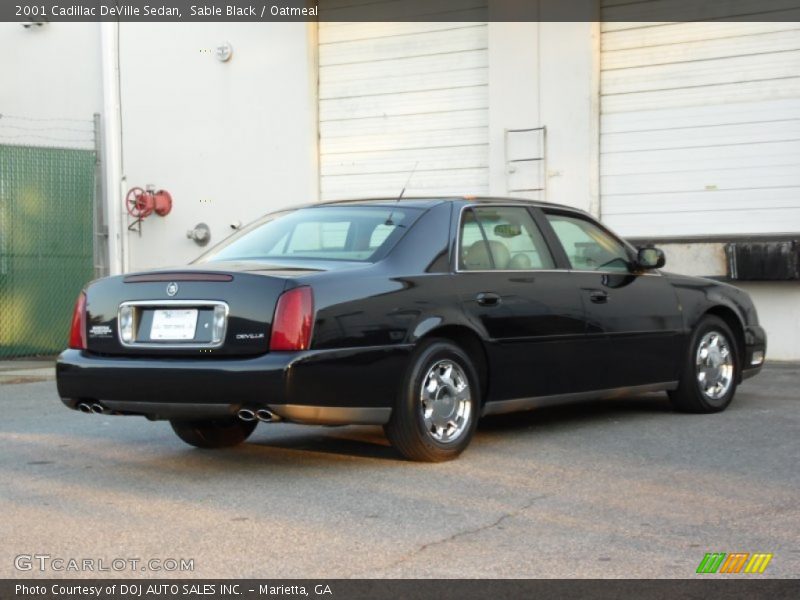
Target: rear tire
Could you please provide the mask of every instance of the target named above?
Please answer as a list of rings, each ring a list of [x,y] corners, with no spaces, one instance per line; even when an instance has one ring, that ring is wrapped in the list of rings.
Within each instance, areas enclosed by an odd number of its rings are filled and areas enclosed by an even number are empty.
[[[670,401],[677,410],[692,413],[713,413],[725,410],[732,400],[739,380],[740,361],[735,337],[729,326],[722,319],[708,314],[700,322],[693,332],[681,374],[679,388],[669,392]]]
[[[439,339],[433,339],[423,343],[415,352],[400,394],[395,404],[390,421],[384,427],[385,433],[392,444],[402,455],[411,460],[427,462],[439,462],[454,459],[468,446],[476,428],[480,406],[480,387],[476,371],[470,359],[462,349],[450,341]]]
[[[257,425],[257,421],[247,422],[234,417],[225,419],[203,420],[171,420],[170,423],[177,436],[186,443],[199,448],[208,449],[231,447],[241,444],[251,435]]]

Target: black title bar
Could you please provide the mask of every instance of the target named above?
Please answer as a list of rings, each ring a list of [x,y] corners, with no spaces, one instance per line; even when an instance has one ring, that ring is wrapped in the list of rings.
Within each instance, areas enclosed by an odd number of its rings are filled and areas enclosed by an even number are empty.
[[[401,21],[464,21],[468,22],[501,21],[581,22],[596,21],[644,22],[691,21],[800,21],[800,0],[705,0],[699,1],[673,0],[507,0],[228,0],[203,2],[195,0],[1,0],[0,5],[0,20],[39,23],[108,21],[135,22],[196,22]]]
[[[707,575],[704,579],[682,580],[387,580],[146,580],[104,580],[76,579],[0,580],[0,598],[5,600],[134,600],[138,598],[152,600],[283,600],[311,598],[317,600],[412,600],[434,598],[438,600],[530,599],[543,600],[613,599],[632,598],[639,600],[661,599],[710,598],[725,600],[750,600],[764,598],[774,600],[800,598],[800,580],[774,580],[758,578],[728,578]]]

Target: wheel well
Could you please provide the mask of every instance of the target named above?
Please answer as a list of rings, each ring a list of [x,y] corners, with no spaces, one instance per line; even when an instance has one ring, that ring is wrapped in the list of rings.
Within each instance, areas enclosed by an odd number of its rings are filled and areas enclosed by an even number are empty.
[[[744,334],[744,329],[740,319],[732,309],[724,306],[715,306],[704,313],[708,315],[713,315],[723,320],[728,326],[734,334],[737,347],[737,353],[740,363],[739,370],[741,374],[741,367],[746,359],[745,354],[746,346]]]
[[[480,338],[475,332],[468,328],[463,326],[452,325],[438,328],[427,333],[421,340],[436,338],[448,339],[457,345],[465,351],[472,361],[478,374],[481,392],[481,397],[482,403],[485,399],[488,388],[489,376],[488,360],[485,348]]]

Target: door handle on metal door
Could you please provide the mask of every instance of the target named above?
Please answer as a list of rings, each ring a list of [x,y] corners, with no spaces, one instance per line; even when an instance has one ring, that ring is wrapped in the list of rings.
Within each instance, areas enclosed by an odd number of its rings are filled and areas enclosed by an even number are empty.
[[[601,303],[607,303],[608,299],[608,293],[600,290],[591,291],[589,295],[591,302],[600,304]]]
[[[498,294],[490,292],[477,293],[476,300],[479,305],[486,306],[498,306],[501,302],[501,298]]]

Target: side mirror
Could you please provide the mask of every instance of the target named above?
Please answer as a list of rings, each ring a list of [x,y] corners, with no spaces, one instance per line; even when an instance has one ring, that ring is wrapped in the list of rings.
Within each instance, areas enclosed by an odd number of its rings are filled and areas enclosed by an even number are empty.
[[[656,269],[661,268],[665,265],[666,259],[664,253],[661,249],[653,247],[644,247],[638,249],[637,260],[637,265],[643,269]]]

